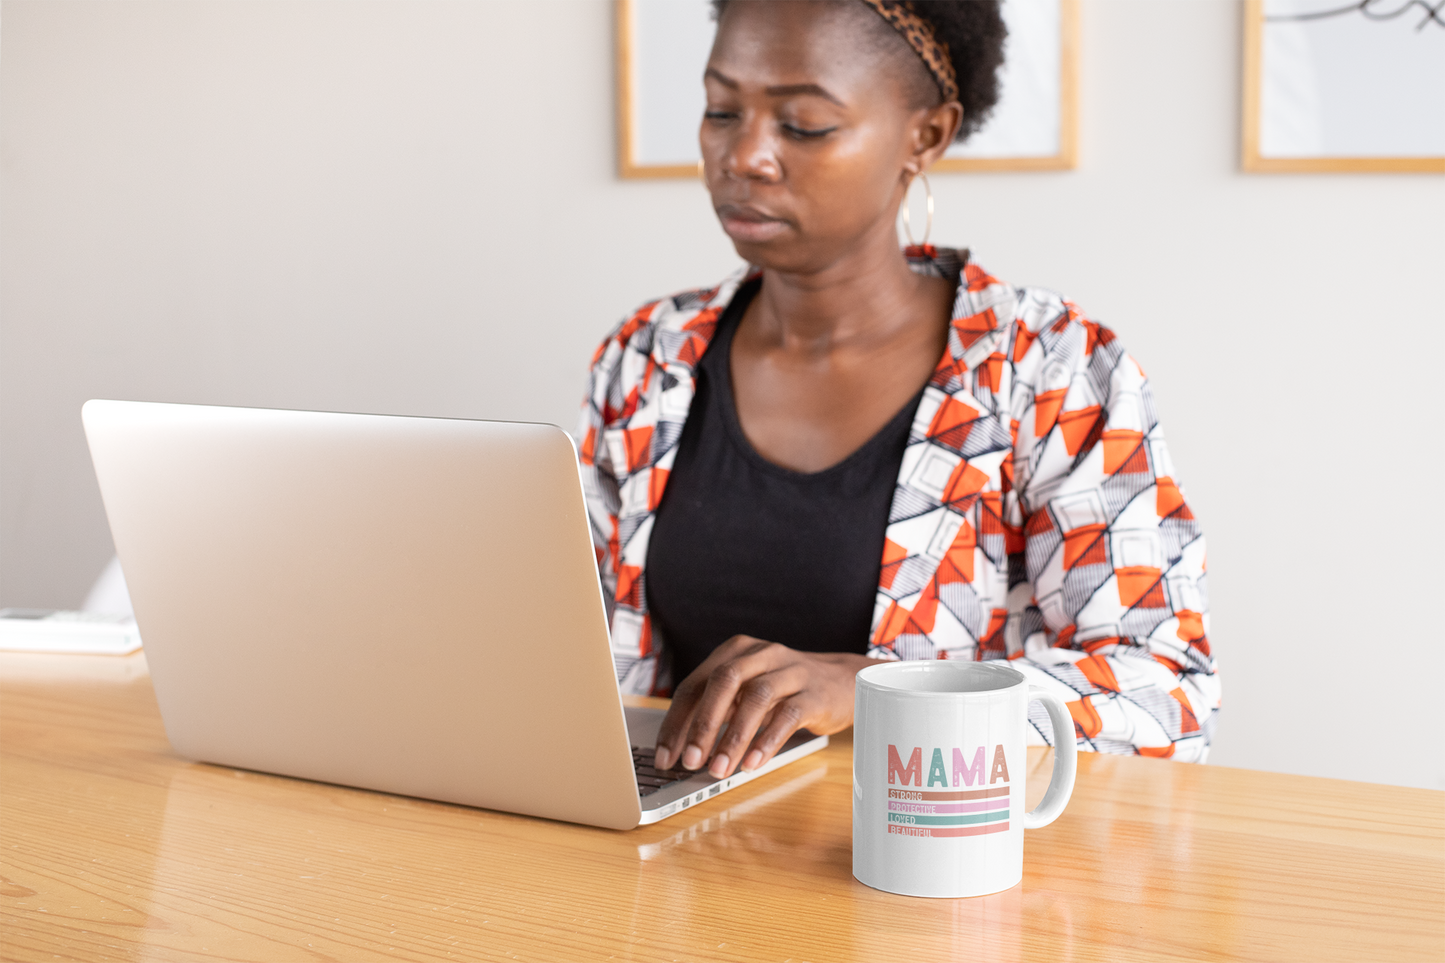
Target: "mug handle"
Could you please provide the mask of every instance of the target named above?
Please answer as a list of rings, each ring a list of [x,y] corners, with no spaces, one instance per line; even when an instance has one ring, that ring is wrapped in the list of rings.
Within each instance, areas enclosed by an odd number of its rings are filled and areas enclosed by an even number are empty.
[[[1055,694],[1039,686],[1029,685],[1028,700],[1042,702],[1050,717],[1055,755],[1050,783],[1043,799],[1037,808],[1023,815],[1023,825],[1025,829],[1041,828],[1053,822],[1063,811],[1071,797],[1075,782],[1077,761],[1077,747],[1074,722],[1063,701]]]

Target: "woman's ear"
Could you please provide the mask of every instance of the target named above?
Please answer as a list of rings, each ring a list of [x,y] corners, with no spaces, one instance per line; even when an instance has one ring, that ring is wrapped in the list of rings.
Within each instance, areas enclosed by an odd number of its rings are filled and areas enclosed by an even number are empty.
[[[914,175],[928,168],[943,156],[959,130],[963,119],[962,105],[955,100],[933,107],[916,112],[911,132],[911,152],[904,169]]]

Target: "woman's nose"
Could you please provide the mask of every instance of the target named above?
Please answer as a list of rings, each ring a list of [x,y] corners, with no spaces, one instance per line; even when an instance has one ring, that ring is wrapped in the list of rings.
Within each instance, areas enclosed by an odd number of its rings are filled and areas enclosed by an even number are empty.
[[[779,181],[782,177],[782,167],[777,155],[777,141],[775,132],[770,129],[771,125],[765,118],[743,119],[735,129],[724,164],[725,172],[736,177],[763,181],[771,183]]]

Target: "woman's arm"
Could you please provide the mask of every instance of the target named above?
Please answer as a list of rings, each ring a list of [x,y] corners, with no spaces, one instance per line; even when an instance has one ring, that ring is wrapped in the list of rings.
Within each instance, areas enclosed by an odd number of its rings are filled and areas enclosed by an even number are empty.
[[[1178,485],[1146,376],[1109,330],[1081,318],[1071,307],[1067,326],[1048,332],[1059,336],[1045,353],[1036,343],[1020,359],[1014,409],[1014,490],[1004,497],[1011,547],[1009,616],[1000,650],[984,656],[1005,656],[1034,683],[1049,688],[1070,705],[1081,749],[1204,761],[1220,701],[1219,679],[1209,643],[1205,541]],[[1040,737],[1052,731],[1040,715],[1035,721]]]
[[[590,367],[588,385],[576,434],[583,487],[609,624],[613,616],[617,583],[617,522],[621,504],[619,491],[620,482],[602,438],[615,409],[609,395],[614,392],[619,381],[618,372],[624,356],[625,340],[621,335],[627,323],[625,319],[611,331],[596,351]]]

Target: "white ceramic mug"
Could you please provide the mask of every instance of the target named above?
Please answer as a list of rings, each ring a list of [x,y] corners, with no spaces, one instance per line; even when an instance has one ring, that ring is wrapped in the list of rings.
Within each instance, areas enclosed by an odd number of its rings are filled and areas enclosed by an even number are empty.
[[[880,662],[857,673],[855,701],[853,780],[853,874],[865,885],[898,894],[933,897],[975,897],[1007,890],[1022,880],[1024,829],[1046,826],[1061,814],[1072,793],[1077,766],[1074,724],[1062,700],[1048,691],[1028,684],[1022,673],[1002,662],[929,661]],[[1042,701],[1051,721],[1056,749],[1050,786],[1037,810],[1025,812],[1027,705]]]

